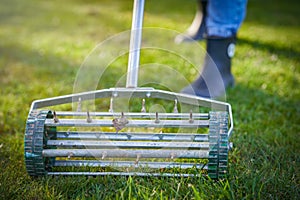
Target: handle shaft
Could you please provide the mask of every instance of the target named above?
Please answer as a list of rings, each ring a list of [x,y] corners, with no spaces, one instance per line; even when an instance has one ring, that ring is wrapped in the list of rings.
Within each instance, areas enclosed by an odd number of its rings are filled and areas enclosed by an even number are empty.
[[[129,88],[133,88],[137,87],[138,81],[138,73],[140,56],[140,52],[142,36],[143,19],[144,11],[144,7],[145,1],[143,0],[134,0],[134,3],[132,21],[131,34],[130,41],[129,56],[128,61],[127,80],[126,87]]]

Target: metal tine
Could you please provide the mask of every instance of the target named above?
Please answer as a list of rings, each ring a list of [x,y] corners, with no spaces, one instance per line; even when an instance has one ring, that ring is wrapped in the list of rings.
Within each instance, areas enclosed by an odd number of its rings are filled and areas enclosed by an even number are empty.
[[[141,111],[142,113],[146,113],[145,103],[145,99],[143,99],[142,102],[142,107]]]
[[[175,155],[175,153],[171,153],[171,159],[173,162]]]
[[[103,152],[101,159],[104,160],[106,158],[107,154],[107,152]]]
[[[67,157],[69,160],[74,154],[72,152],[70,152]]]
[[[194,123],[193,114],[191,109],[190,114],[189,123]]]
[[[81,112],[81,110],[82,100],[80,96],[78,99],[77,112]]]
[[[173,113],[178,113],[177,100],[176,98],[174,101],[174,106]]]
[[[59,119],[58,119],[55,111],[53,111],[53,119],[54,123],[58,123],[59,121]]]
[[[89,111],[87,111],[87,123],[91,123],[92,121],[92,119],[91,119]]]
[[[110,104],[109,111],[107,112],[113,113],[113,98],[110,99]]]
[[[137,154],[137,157],[135,162],[136,166],[139,162],[139,160],[141,156],[140,154]]]
[[[155,123],[160,123],[159,117],[158,116],[158,112],[156,112],[155,115]]]
[[[159,136],[159,140],[163,140],[164,134],[163,136],[163,132],[162,129],[159,133],[158,138]]]

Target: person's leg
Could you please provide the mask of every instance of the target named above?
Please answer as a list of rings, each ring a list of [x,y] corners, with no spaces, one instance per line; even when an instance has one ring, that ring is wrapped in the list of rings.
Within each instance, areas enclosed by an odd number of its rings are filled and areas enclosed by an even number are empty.
[[[217,37],[228,38],[236,35],[238,30],[244,19],[246,14],[246,8],[247,0],[208,0],[207,9],[206,25],[207,37]]]
[[[182,93],[193,94],[199,96],[210,98],[214,98],[223,95],[225,88],[234,85],[234,78],[231,72],[231,58],[233,57],[234,53],[236,37],[237,32],[245,16],[247,0],[209,0],[207,7],[206,27],[207,39],[207,53],[202,71],[198,79],[181,91]]]
[[[175,41],[176,43],[189,42],[198,40],[202,40],[205,38],[203,38],[205,31],[205,22],[206,14],[207,0],[198,0],[197,3],[197,10],[194,18],[192,23],[188,29],[182,34],[178,34],[180,35],[176,36]]]
[[[225,88],[234,85],[234,78],[231,72],[231,56],[233,55],[234,47],[232,46],[235,41],[235,38],[211,38],[207,40],[207,54],[205,58],[203,67],[199,77],[193,82],[188,86],[184,88],[181,92],[183,93],[190,94],[207,98],[215,98],[220,96],[225,93]],[[226,52],[230,50],[232,52]]]

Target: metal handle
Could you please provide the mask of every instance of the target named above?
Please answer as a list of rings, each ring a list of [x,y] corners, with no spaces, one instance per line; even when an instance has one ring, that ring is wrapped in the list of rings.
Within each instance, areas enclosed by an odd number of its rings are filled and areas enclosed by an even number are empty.
[[[140,55],[140,51],[142,35],[143,18],[144,12],[144,0],[134,0],[133,14],[132,19],[132,25],[131,30],[130,45],[128,62],[127,79],[126,87],[129,88],[133,88],[137,87],[138,77],[138,72]]]

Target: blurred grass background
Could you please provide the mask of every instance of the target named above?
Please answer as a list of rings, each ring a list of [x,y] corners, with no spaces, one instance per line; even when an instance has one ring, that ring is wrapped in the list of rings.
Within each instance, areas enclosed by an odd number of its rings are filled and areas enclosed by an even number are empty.
[[[216,182],[202,178],[189,178],[175,179],[171,178],[105,177],[90,178],[86,177],[49,177],[33,179],[26,174],[23,155],[23,139],[26,120],[30,105],[33,100],[72,93],[77,71],[87,55],[100,42],[113,35],[129,29],[131,25],[132,0],[111,1],[107,0],[68,0],[64,1],[12,0],[0,0],[0,162],[0,199],[156,199],[300,199],[300,180],[299,176],[300,162],[300,110],[299,106],[300,96],[299,84],[300,74],[299,2],[295,0],[284,1],[274,0],[249,0],[247,17],[239,33],[239,39],[233,63],[233,71],[236,77],[236,86],[227,92],[227,101],[233,106],[235,130],[232,140],[235,146],[229,157],[229,175],[227,180]],[[187,28],[193,19],[195,8],[195,1],[170,0],[148,0],[146,4],[144,24],[147,27],[161,27],[182,32]],[[146,59],[171,65],[175,62],[154,54],[146,55]],[[198,74],[183,66],[180,70],[191,81]],[[107,87],[115,84],[115,77],[110,75],[107,79]],[[124,71],[124,66],[116,64],[117,70]]]

